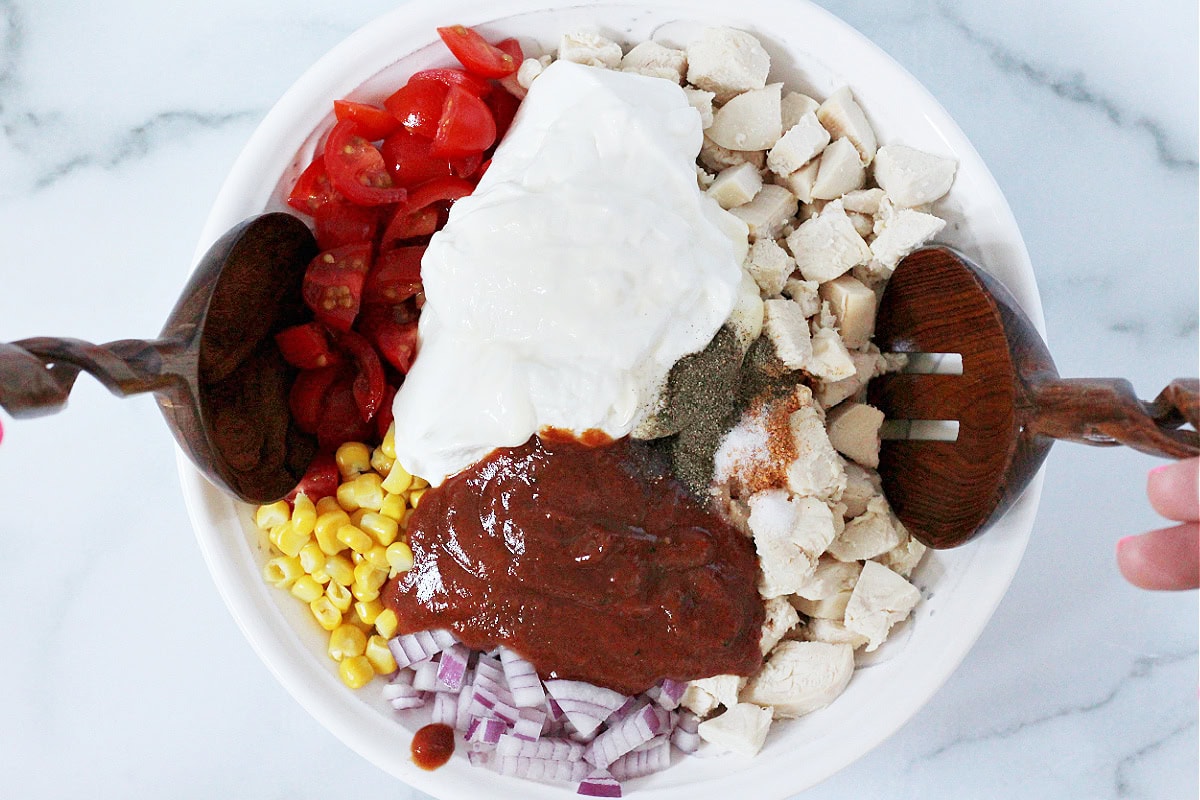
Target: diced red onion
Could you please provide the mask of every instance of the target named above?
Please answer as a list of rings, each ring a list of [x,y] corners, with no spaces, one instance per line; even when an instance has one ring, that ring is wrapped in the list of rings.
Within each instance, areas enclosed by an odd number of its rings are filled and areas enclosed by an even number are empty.
[[[523,740],[510,734],[503,734],[497,743],[496,754],[503,757],[525,757],[564,761],[578,761],[582,759],[584,746],[571,740],[556,738],[543,738],[535,742]]]
[[[457,639],[447,630],[435,630],[399,635],[389,640],[388,644],[398,667],[406,667],[420,661],[428,659],[456,643]]]
[[[646,691],[645,695],[667,710],[676,709],[686,689],[686,683],[681,682],[666,678]]]
[[[621,785],[607,770],[597,769],[590,773],[579,785],[577,793],[584,796],[594,797],[617,798],[622,797]]]
[[[469,648],[461,642],[457,642],[442,652],[438,663],[437,676],[437,681],[449,691],[457,692],[461,689],[468,666],[470,654]]]
[[[414,675],[412,684],[414,688],[424,691],[435,691],[438,686],[437,676],[438,672],[438,663],[434,661],[422,661],[413,666]]]
[[[470,708],[473,695],[473,686],[474,674],[469,670],[464,679],[463,685],[457,696],[457,706],[455,720],[453,726],[460,731],[465,731],[471,719]]]
[[[465,739],[470,742],[479,742],[493,745],[497,743],[508,727],[503,721],[492,718],[476,718],[468,728]]]
[[[568,782],[583,781],[591,768],[583,761],[558,761],[545,759],[522,757],[503,757],[495,756],[489,760],[489,768],[504,775],[540,781],[551,781]]]
[[[507,684],[512,694],[515,705],[520,708],[539,708],[545,705],[546,697],[545,689],[533,665],[509,648],[500,648],[499,654]]]
[[[519,717],[519,710],[504,698],[486,688],[479,685],[479,676],[476,675],[476,684],[473,688],[470,710],[473,715],[480,716],[490,716],[500,719],[509,724],[515,722]]]
[[[597,736],[585,752],[584,758],[597,767],[607,767],[621,757],[635,748],[667,730],[669,719],[668,713],[656,705],[647,704],[638,711]]]
[[[422,693],[411,685],[412,675],[408,670],[400,670],[383,688],[381,694],[393,707],[399,710],[422,707],[425,702]]]
[[[664,739],[658,746],[648,749],[628,753],[617,760],[609,767],[612,776],[618,780],[629,780],[661,771],[670,766],[670,744]]]
[[[487,767],[492,754],[492,751],[479,750],[468,750],[467,754],[468,762],[474,766],[481,767]]]
[[[675,728],[671,736],[671,743],[684,754],[692,754],[698,750],[700,743],[698,731],[699,718],[694,714],[686,711],[678,715]]]
[[[513,734],[519,738],[535,741],[541,737],[546,728],[547,716],[545,710],[530,708],[519,708],[520,717],[513,723],[512,729]]]
[[[457,696],[450,693],[439,692],[434,695],[432,706],[432,722],[436,724],[443,724],[454,727],[456,722],[457,712]]]

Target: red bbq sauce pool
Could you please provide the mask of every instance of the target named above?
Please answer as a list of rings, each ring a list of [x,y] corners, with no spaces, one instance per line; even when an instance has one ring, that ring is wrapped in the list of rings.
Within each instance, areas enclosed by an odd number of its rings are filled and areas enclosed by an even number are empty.
[[[447,725],[438,723],[427,725],[419,729],[414,736],[411,745],[411,753],[413,761],[418,767],[427,770],[434,770],[445,764],[454,752],[455,744],[455,734],[454,729]]]
[[[398,616],[401,634],[447,627],[472,649],[487,650],[503,643],[532,662],[542,677],[582,680],[633,695],[664,679],[686,680],[718,674],[752,674],[763,662],[758,643],[765,612],[757,591],[758,565],[752,540],[695,501],[654,450],[644,444],[589,435],[582,442],[563,432],[545,431],[520,447],[498,449],[479,463],[425,493],[408,526],[415,567],[387,584],[382,599]]]

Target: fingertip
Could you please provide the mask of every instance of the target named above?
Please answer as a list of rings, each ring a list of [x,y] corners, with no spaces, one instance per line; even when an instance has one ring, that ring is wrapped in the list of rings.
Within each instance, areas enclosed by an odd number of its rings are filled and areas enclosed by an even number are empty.
[[[1154,590],[1184,590],[1197,588],[1200,583],[1200,535],[1195,524],[1151,531],[1145,534],[1124,537],[1117,542],[1116,556],[1119,569],[1127,581],[1140,588]]]

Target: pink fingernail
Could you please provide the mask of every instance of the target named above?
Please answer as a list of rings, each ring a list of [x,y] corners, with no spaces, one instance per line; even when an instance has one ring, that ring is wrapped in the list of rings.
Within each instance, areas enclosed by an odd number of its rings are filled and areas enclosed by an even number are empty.
[[[1173,464],[1165,464],[1154,468],[1150,470],[1149,474],[1154,475],[1159,474],[1168,470]]]

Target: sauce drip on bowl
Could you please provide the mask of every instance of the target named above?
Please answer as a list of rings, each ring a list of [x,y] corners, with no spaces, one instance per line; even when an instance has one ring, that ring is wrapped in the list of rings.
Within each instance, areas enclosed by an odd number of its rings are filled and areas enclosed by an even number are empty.
[[[417,731],[413,738],[411,745],[411,753],[413,761],[418,767],[427,770],[434,770],[448,762],[455,749],[455,734],[454,729],[447,725],[438,723],[424,726]]]
[[[583,443],[562,432],[546,431],[520,447],[500,449],[425,494],[409,525],[409,537],[415,560],[413,569],[385,586],[384,604],[396,612],[403,633],[446,627],[472,648],[483,651],[503,643],[531,661],[542,677],[582,680],[627,693],[643,691],[662,678],[686,680],[720,674],[752,674],[762,663],[758,642],[765,613],[757,591],[757,559],[752,541],[692,499],[653,448],[627,440]]]

